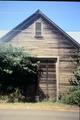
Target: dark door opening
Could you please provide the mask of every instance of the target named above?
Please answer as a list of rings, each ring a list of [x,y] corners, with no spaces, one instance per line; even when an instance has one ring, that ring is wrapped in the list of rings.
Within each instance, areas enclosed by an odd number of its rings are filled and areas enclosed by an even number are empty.
[[[34,93],[34,97],[37,96],[39,96],[39,100],[41,101],[45,99],[48,100],[50,99],[53,100],[55,99],[56,101],[56,63],[57,59],[55,58],[38,58],[34,60],[39,61],[40,61],[38,75],[37,81],[36,81],[34,89],[33,88]]]

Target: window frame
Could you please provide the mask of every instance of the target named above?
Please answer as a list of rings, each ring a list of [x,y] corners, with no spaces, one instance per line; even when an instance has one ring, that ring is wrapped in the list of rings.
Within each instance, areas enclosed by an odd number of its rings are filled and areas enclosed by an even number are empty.
[[[37,38],[42,38],[43,36],[43,27],[42,22],[38,21],[35,22],[35,36]],[[39,35],[36,34],[37,33],[36,30],[36,23],[40,23],[41,25],[41,34]]]

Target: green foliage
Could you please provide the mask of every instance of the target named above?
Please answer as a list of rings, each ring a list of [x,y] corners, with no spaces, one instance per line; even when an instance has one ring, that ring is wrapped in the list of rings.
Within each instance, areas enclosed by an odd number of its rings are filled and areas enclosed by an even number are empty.
[[[17,89],[22,92],[19,94],[24,94],[24,92],[27,87],[28,86],[32,84],[34,85],[37,80],[37,65],[38,67],[37,63],[33,63],[32,60],[32,56],[31,58],[30,54],[26,53],[25,54],[21,48],[15,48],[10,45],[1,45],[0,48],[0,94],[4,95],[5,94],[9,95],[9,94],[11,95],[10,98],[11,96],[10,101],[12,97],[13,98],[12,96],[14,96],[16,97],[14,98],[19,98],[17,97],[16,96],[18,93],[18,91],[15,92],[15,89]],[[24,96],[26,97],[25,94]]]
[[[80,85],[80,64],[74,72],[74,75],[76,80],[75,80],[77,85]]]
[[[6,102],[14,102],[12,103],[17,102],[24,102],[25,100],[25,98],[21,93],[19,89],[15,89],[15,91],[9,95],[8,96],[8,101]]]
[[[66,92],[65,96],[64,94],[61,100],[63,102],[69,104],[73,104],[80,105],[80,86],[75,87],[77,86],[71,88]]]
[[[70,80],[69,81],[71,85],[77,85],[75,86],[80,85],[80,65],[78,63],[78,65],[74,72],[73,71],[74,76],[75,77]]]
[[[6,95],[0,95],[0,102],[6,102],[4,103],[8,102],[8,96]]]
[[[76,90],[78,91],[75,91],[72,93],[63,97],[62,100],[64,103],[70,104],[74,104],[79,105],[80,101],[80,90]]]
[[[74,76],[70,81],[69,79],[70,85],[71,85],[74,86],[72,87],[68,90],[65,91],[65,94],[61,95],[60,98],[62,102],[69,104],[73,104],[80,105],[80,51],[77,49],[72,52],[74,53],[71,57],[71,59],[75,67],[75,71],[73,72]]]
[[[70,92],[68,93],[71,93],[75,91],[80,90],[80,86],[78,85],[79,86],[74,86],[69,88],[68,92],[66,93]]]
[[[20,89],[15,89],[15,91],[7,95],[0,95],[0,102],[7,102],[11,103],[20,102],[25,102],[26,101],[25,96],[22,95],[20,91]]]
[[[74,85],[74,87],[72,87],[67,91],[66,92],[65,96],[64,94],[63,96],[61,100],[62,100],[62,102],[69,104],[73,104],[80,105],[80,59],[78,51],[76,51],[76,58],[75,56],[73,57],[77,60],[74,60],[74,64],[76,67],[74,73],[73,71],[74,77],[75,78],[73,78],[69,81],[71,85]]]

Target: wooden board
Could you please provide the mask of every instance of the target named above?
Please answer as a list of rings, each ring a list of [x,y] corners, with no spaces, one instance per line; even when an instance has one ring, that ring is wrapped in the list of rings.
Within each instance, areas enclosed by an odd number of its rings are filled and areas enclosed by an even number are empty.
[[[44,93],[47,99],[51,99],[55,98],[56,94],[56,65],[54,61],[51,62],[50,60],[46,61],[41,61],[40,66],[41,71],[42,69],[42,74],[40,78],[40,87]]]

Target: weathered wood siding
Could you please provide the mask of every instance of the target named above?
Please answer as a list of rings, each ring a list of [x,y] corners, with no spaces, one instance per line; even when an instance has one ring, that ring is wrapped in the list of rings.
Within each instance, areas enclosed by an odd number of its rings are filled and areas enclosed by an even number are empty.
[[[13,46],[23,47],[24,49],[24,51],[30,52],[32,55],[37,56],[50,56],[54,57],[55,56],[59,56],[59,89],[60,93],[63,92],[64,88],[68,87],[69,85],[68,79],[69,80],[73,76],[74,64],[72,64],[71,60],[71,56],[74,55],[74,52],[76,49],[72,43],[68,40],[54,27],[54,28],[51,26],[41,18],[40,17],[37,21],[41,21],[43,26],[43,38],[35,38],[35,23],[36,21],[28,27],[28,28],[22,31],[13,38],[10,42],[10,44],[15,45]]]

